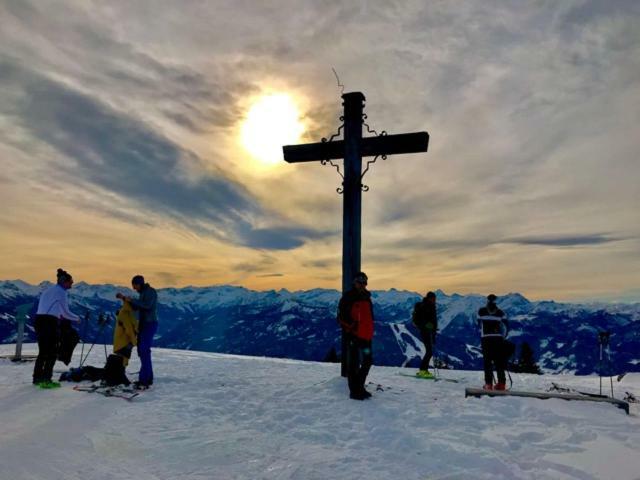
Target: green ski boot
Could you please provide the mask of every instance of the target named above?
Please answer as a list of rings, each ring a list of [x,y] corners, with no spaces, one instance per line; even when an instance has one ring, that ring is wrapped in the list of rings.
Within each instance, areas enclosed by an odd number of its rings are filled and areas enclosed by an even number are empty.
[[[43,381],[36,384],[39,388],[45,389],[49,389],[60,388],[61,386],[60,382],[56,382],[49,380],[45,381]]]

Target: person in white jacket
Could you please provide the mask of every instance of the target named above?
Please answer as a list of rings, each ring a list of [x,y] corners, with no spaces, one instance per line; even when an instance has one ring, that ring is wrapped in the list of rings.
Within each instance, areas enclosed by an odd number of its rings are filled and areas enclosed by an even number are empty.
[[[67,292],[72,286],[73,282],[72,276],[62,269],[57,269],[57,284],[44,290],[40,296],[34,325],[39,349],[33,372],[33,384],[46,388],[59,387],[59,383],[52,381],[53,369],[57,356],[59,337],[59,324],[62,319],[80,323],[80,317],[71,312],[68,305]]]

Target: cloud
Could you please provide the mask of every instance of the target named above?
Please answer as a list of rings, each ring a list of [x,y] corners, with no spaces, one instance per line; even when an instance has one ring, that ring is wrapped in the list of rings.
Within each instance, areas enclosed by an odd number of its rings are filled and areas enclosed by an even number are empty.
[[[341,262],[339,258],[332,259],[320,259],[309,261],[304,262],[302,265],[305,267],[324,269],[335,266]]]
[[[226,177],[220,172],[194,179],[185,170],[185,165],[202,162],[194,153],[184,149],[140,121],[120,113],[84,94],[21,66],[15,62],[6,59],[0,63],[0,80],[13,91],[4,101],[9,100],[16,120],[33,138],[54,148],[71,161],[53,166],[51,174],[85,182],[125,198],[147,212],[149,216],[164,215],[197,231],[252,248],[263,249],[291,249],[301,246],[306,239],[323,237],[324,233],[294,225],[288,225],[283,219],[263,208],[253,196],[240,184]],[[276,226],[255,228],[253,224],[258,218],[262,224],[272,223]]]
[[[533,245],[557,247],[574,247],[600,245],[621,241],[622,239],[600,234],[592,234],[590,235],[562,236],[538,236],[522,237],[505,240],[503,243],[510,243],[524,245]]]
[[[636,99],[640,82],[640,2],[573,0],[557,4],[486,2],[409,2],[397,0],[324,4],[286,0],[272,2],[164,3],[160,9],[143,2],[96,4],[87,9],[74,2],[58,2],[55,9],[28,1],[0,3],[0,53],[21,61],[6,61],[0,74],[0,133],[4,176],[16,185],[0,193],[26,215],[4,214],[4,226],[26,223],[33,200],[44,204],[60,186],[72,196],[88,198],[78,208],[99,212],[101,217],[120,219],[118,227],[172,224],[170,230],[193,251],[203,251],[202,235],[224,240],[223,250],[206,251],[209,282],[228,281],[238,263],[238,271],[255,272],[260,252],[233,251],[233,245],[269,250],[299,248],[295,255],[282,255],[276,264],[260,266],[259,273],[292,272],[302,264],[305,273],[253,283],[263,287],[335,286],[335,275],[321,274],[339,269],[342,198],[334,193],[341,180],[331,167],[291,166],[262,175],[236,148],[238,125],[255,94],[272,89],[290,92],[299,101],[309,128],[303,141],[318,141],[336,131],[342,114],[340,96],[331,67],[336,69],[347,90],[366,94],[367,124],[390,133],[426,130],[432,135],[428,154],[395,156],[375,164],[365,178],[372,191],[363,197],[363,262],[388,286],[415,288],[415,282],[450,289],[517,288],[530,295],[553,290],[555,297],[597,291],[605,275],[607,288],[617,292],[637,281],[637,246],[628,240],[640,238],[636,207],[640,202]],[[195,265],[165,265],[155,252],[144,252],[150,271],[179,269],[183,279]],[[27,254],[23,238],[7,251]],[[145,179],[138,172],[157,169]],[[5,64],[12,64],[11,80]],[[256,280],[249,273],[242,282]]]
[[[272,269],[277,262],[276,258],[270,255],[264,255],[264,254],[254,261],[249,261],[236,264],[231,267],[233,271],[238,272],[250,273],[263,271],[265,270]]]
[[[379,209],[376,213],[380,222],[384,224],[411,220],[419,224],[427,224],[432,221],[450,217],[472,203],[473,199],[471,195],[461,192],[440,192],[436,191],[427,193],[417,192],[408,189],[399,191],[382,192]]]
[[[176,61],[161,61],[136,45],[122,40],[114,32],[111,25],[103,19],[97,11],[90,12],[76,8],[71,4],[59,4],[54,13],[35,2],[10,2],[0,6],[6,33],[4,40],[16,57],[28,59],[34,70],[43,71],[66,79],[70,84],[90,91],[119,108],[137,110],[142,117],[162,116],[192,133],[202,133],[213,128],[228,128],[236,123],[241,113],[236,105],[239,97],[253,93],[257,88],[239,75],[230,75],[226,63],[220,62],[217,69],[206,74]],[[38,36],[30,35],[34,31],[40,32]]]
[[[181,276],[171,272],[155,272],[154,276],[158,281],[161,285],[165,286],[172,285],[179,285],[181,278]],[[149,281],[152,279],[148,278],[146,279]]]

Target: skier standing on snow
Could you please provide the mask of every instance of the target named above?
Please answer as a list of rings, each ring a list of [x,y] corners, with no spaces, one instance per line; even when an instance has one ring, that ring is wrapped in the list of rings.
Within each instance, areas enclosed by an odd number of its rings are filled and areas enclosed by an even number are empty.
[[[359,272],[354,279],[354,288],[345,293],[339,302],[338,313],[338,320],[343,329],[347,342],[348,348],[347,365],[350,399],[363,400],[372,396],[365,388],[366,378],[372,365],[372,341],[374,330],[374,320],[371,293],[366,289],[368,278],[364,272]]]
[[[117,297],[130,303],[134,310],[138,312],[138,333],[137,350],[141,365],[138,381],[134,382],[134,386],[138,389],[142,390],[147,389],[153,384],[153,374],[151,354],[151,350],[153,339],[158,327],[157,310],[157,291],[147,283],[146,284],[143,275],[135,275],[132,280],[132,287],[139,295],[139,299],[133,299],[118,292]]]
[[[436,338],[437,328],[436,294],[430,290],[421,302],[416,303],[413,311],[412,318],[413,323],[417,327],[425,347],[425,354],[422,360],[417,376],[424,378],[433,378],[433,374],[428,371],[429,364],[432,356]]]
[[[479,325],[481,330],[481,342],[484,365],[485,390],[506,390],[506,377],[505,373],[507,360],[504,354],[504,340],[508,331],[508,324],[507,317],[503,311],[497,307],[496,302],[497,298],[493,293],[487,296],[487,302],[486,306],[479,309],[477,319]],[[493,386],[493,368],[494,364],[497,372],[498,382]]]
[[[43,388],[53,388],[61,385],[52,381],[53,368],[57,358],[60,335],[60,322],[64,320],[80,322],[80,317],[71,312],[68,305],[67,290],[72,288],[73,280],[71,275],[62,269],[57,269],[57,284],[44,290],[40,296],[34,325],[38,346],[38,355],[34,366],[33,383]]]

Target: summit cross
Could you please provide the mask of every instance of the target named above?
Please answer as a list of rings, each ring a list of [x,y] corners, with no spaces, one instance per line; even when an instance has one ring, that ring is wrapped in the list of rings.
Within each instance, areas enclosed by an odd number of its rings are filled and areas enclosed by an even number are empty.
[[[354,276],[361,270],[361,218],[363,185],[362,180],[362,157],[372,157],[423,152],[428,150],[429,133],[422,132],[392,135],[384,135],[363,138],[364,110],[365,96],[360,92],[351,92],[342,95],[344,111],[344,129],[343,140],[306,144],[283,146],[284,160],[289,163],[296,163],[318,161],[327,161],[343,158],[343,185],[342,192],[344,196],[343,209],[342,293],[344,293],[352,288]],[[342,348],[342,375],[346,377],[345,348],[345,340],[343,335]]]

